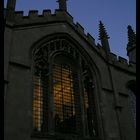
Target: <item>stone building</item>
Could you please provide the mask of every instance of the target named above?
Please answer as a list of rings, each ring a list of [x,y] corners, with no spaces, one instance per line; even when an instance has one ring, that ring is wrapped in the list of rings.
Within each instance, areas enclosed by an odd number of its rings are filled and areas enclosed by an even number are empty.
[[[94,39],[89,33],[85,34],[84,29],[79,23],[74,23],[73,18],[67,11],[66,0],[58,0],[59,7],[53,15],[50,10],[44,10],[42,15],[38,15],[38,11],[30,10],[28,16],[24,16],[22,11],[15,11],[15,6],[16,0],[8,0],[7,5],[5,19],[4,46],[4,84],[5,88],[4,99],[4,140],[135,140],[135,125],[136,119],[135,114],[136,93],[135,89],[136,83],[136,35],[130,26],[128,26],[128,35],[127,54],[129,58],[129,62],[125,59],[119,56],[118,57],[110,51],[110,46],[108,40],[108,35],[102,22],[99,23],[99,37],[101,41],[101,44],[96,44]]]

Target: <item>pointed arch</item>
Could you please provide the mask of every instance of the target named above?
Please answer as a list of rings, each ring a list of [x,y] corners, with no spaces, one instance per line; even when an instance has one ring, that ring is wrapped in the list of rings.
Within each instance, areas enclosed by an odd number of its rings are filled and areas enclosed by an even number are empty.
[[[98,94],[100,89],[100,77],[98,69],[96,65],[82,46],[74,39],[70,35],[62,33],[57,33],[59,34],[54,34],[46,36],[35,43],[31,48],[31,56],[33,61],[34,67],[34,76],[38,78],[38,81],[42,81],[37,85],[34,81],[34,98],[38,98],[35,96],[39,96],[38,101],[34,101],[41,103],[42,107],[39,105],[36,106],[33,102],[33,110],[37,110],[39,108],[37,115],[34,111],[33,118],[33,123],[37,131],[41,132],[45,132],[49,133],[49,131],[75,133],[79,135],[83,135],[93,137],[99,137],[98,130],[98,122],[97,113],[96,109],[99,96]],[[65,105],[65,101],[67,98],[62,85],[71,90],[69,92],[67,89],[67,95],[73,95],[73,98],[69,98],[70,104]],[[61,101],[58,102],[54,96],[57,91],[61,91],[60,92],[59,96],[62,96]],[[65,121],[70,121],[71,117],[67,117],[69,116],[74,117],[71,121],[73,121],[73,126],[70,127]],[[73,112],[69,112],[67,107],[73,107],[73,102],[74,102]],[[67,75],[74,75],[71,77],[65,77],[65,74],[67,71]],[[35,88],[39,88],[40,90],[37,95]],[[57,82],[57,88],[53,81],[59,81],[59,85]],[[67,129],[75,130],[77,131],[72,131],[68,132]],[[65,114],[65,110],[68,114],[66,118]],[[69,81],[71,84],[67,85],[66,83]],[[44,99],[48,103],[45,105]],[[46,82],[45,87],[42,83]],[[57,121],[55,120],[57,116]],[[44,112],[43,110],[47,110]],[[52,114],[49,112],[53,112]]]

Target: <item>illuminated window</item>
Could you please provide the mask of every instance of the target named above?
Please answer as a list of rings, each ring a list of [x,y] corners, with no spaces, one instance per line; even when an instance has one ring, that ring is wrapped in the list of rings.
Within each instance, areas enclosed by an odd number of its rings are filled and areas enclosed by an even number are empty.
[[[48,85],[49,87],[48,81],[48,77],[47,70],[44,70],[40,68],[36,67],[33,78],[34,83],[33,110],[33,125],[34,131],[39,132],[47,132],[48,130],[48,121],[54,121],[54,131],[60,133],[68,133],[81,135],[79,134],[83,132],[82,128],[83,122],[82,124],[81,111],[81,103],[80,99],[79,85],[78,72],[71,67],[71,65],[65,64],[61,64],[54,63],[52,69],[52,77],[53,85],[52,83],[53,95],[53,110],[54,118],[52,118],[52,120],[49,120],[49,113],[48,104],[50,99],[48,95]],[[96,136],[97,134],[95,126],[98,124],[96,124],[95,115],[95,109],[93,93],[94,89],[93,79],[91,77],[87,76],[84,79],[83,85],[84,89],[84,95],[83,97],[84,101],[83,110],[85,110],[84,114],[86,119],[87,133],[90,136]]]
[[[94,99],[94,79],[86,60],[84,60],[82,55],[70,43],[64,39],[58,39],[48,42],[43,46],[34,50],[34,62],[33,89],[33,129],[35,133],[41,135],[58,134],[65,134],[65,133],[74,135],[83,136],[93,137],[97,136],[97,124],[95,108]]]
[[[34,123],[33,125],[35,126],[33,126],[36,131],[41,131],[41,127],[43,119],[42,121],[43,112],[42,110],[43,102],[42,91],[41,84],[41,80],[39,75],[35,75],[34,78],[34,93],[33,108],[34,106],[33,111],[33,117]]]
[[[46,123],[47,125],[48,113],[47,96],[47,86],[46,77],[44,73],[43,74],[43,70],[35,69],[36,71],[33,77],[34,84],[33,103],[33,125],[34,131],[40,132],[47,131],[47,127]]]
[[[70,66],[66,65],[59,64],[55,64],[53,70],[53,80],[54,84],[53,88],[54,96],[54,106],[55,112],[54,110],[55,118],[55,129],[57,132],[68,133],[76,133],[76,126],[78,123],[76,122],[76,118],[78,115],[76,117],[76,102],[77,98],[74,87],[74,79],[76,80],[74,77],[74,75]]]

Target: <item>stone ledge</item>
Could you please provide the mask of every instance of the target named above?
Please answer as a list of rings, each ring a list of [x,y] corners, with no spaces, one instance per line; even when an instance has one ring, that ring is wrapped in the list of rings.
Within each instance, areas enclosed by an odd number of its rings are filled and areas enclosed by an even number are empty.
[[[25,64],[26,63],[22,63],[17,61],[10,61],[9,64],[19,67],[25,68],[26,69],[30,69],[31,67],[30,66]]]

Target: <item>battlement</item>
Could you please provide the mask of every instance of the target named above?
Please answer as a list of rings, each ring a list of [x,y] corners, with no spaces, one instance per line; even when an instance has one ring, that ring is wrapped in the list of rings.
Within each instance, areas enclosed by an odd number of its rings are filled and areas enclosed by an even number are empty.
[[[113,53],[110,53],[109,55],[110,61],[115,62],[117,62],[117,55]]]
[[[128,65],[128,63],[127,59],[124,58],[120,56],[119,55],[118,60],[119,62],[124,64],[127,65]]]
[[[38,16],[38,10],[30,10],[29,13],[28,17],[29,15],[29,18],[37,18]]]
[[[82,26],[83,25],[79,25],[81,24],[77,22],[76,25],[77,31],[78,29],[80,33],[81,32],[83,34],[85,34],[84,29]]]
[[[49,9],[45,9],[47,10],[43,10],[43,17],[46,17],[51,15],[51,10]]]
[[[93,48],[105,59],[106,59],[106,55],[101,45],[99,47],[99,44],[96,45],[95,43],[95,39],[88,33],[86,35],[84,28],[80,23],[74,23],[73,18],[68,12],[60,10],[61,9],[56,9],[54,13],[49,9],[44,9],[41,15],[39,15],[38,10],[30,10],[27,16],[24,16],[24,12],[22,11],[16,11],[14,14],[14,18],[13,23],[15,26],[30,25],[46,24],[60,22],[65,22],[67,23],[81,35],[91,46]],[[124,58],[116,55],[112,53],[110,53],[109,56],[109,62],[114,65],[120,66],[121,67],[125,67],[123,68],[127,69],[129,65],[127,60]]]
[[[20,25],[34,23],[34,24],[39,23],[60,21],[67,21],[73,23],[73,17],[69,14],[67,13],[69,12],[64,12],[60,10],[56,9],[55,12],[56,13],[51,13],[51,10],[50,9],[46,9],[45,11],[44,9],[41,15],[39,15],[38,10],[30,10],[27,16],[24,16],[24,12],[22,11],[15,11],[14,16],[14,17],[13,21],[15,25]],[[19,20],[20,18],[20,22]]]
[[[23,17],[24,12],[22,11],[16,11],[15,14],[15,19],[18,20],[23,18],[24,16]]]
[[[109,56],[110,61],[113,62],[117,62],[118,63],[119,62],[120,63],[128,66],[128,62],[127,59],[124,58],[120,56],[117,57],[117,55],[113,53],[110,53]]]
[[[38,10],[30,10],[27,16],[24,16],[24,12],[22,11],[16,11],[14,14],[14,19],[13,21],[15,26],[19,26],[32,24],[32,25],[39,24],[47,24],[55,22],[55,23],[58,22],[66,22],[72,26],[75,30],[91,44],[95,48],[96,44],[95,46],[95,39],[88,33],[86,34],[84,30],[84,27],[79,23],[78,22],[74,23],[73,18],[68,12],[57,9],[56,9],[54,13],[52,13],[50,9],[47,9],[43,10],[43,11],[41,15],[39,15]],[[96,49],[98,50],[97,47]]]
[[[95,45],[95,40],[88,32],[87,34],[87,39],[90,43]]]
[[[109,63],[115,66],[123,69],[126,70],[135,72],[135,67],[132,65],[130,65],[128,60],[120,56],[115,55],[117,54],[111,53],[109,55]]]

